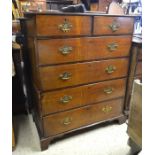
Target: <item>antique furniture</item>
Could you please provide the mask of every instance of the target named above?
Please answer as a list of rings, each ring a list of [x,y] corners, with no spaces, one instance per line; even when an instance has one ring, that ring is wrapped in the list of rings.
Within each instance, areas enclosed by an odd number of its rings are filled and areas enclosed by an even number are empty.
[[[132,148],[132,152],[135,153],[139,152],[142,148],[142,82],[141,84],[140,80],[134,80],[132,96],[131,95],[130,105],[129,120],[128,125],[127,132],[129,136],[129,140],[128,143],[131,147]]]
[[[124,112],[126,109],[125,105],[126,85],[128,78],[130,53],[130,49],[132,38],[134,20],[134,16],[124,16],[88,13],[64,13],[44,12],[40,13],[34,12],[27,12],[25,15],[25,22],[27,29],[26,33],[28,50],[30,58],[32,74],[32,85],[34,93],[34,100],[33,117],[39,133],[42,151],[43,150],[47,149],[50,141],[56,138],[72,132],[78,130],[93,126],[106,121],[118,120],[120,124],[123,123],[127,120]]]
[[[129,77],[127,87],[126,104],[126,114],[128,114],[129,113],[130,103],[131,96],[132,92],[132,90],[134,79],[140,79],[138,80],[142,81],[142,40],[141,35],[134,35],[132,39],[131,56],[130,62],[130,66]]]

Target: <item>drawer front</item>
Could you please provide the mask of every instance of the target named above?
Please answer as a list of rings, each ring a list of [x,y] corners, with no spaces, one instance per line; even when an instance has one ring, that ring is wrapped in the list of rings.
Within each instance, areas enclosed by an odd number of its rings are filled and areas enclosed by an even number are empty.
[[[116,100],[115,100],[104,102],[97,104],[89,106],[84,106],[86,107],[76,109],[69,111],[55,114],[44,117],[43,116],[44,135],[45,136],[51,136],[71,130],[94,123],[115,117],[120,116],[122,113],[123,105],[123,101],[122,99],[118,99]]]
[[[82,38],[62,39],[56,39],[42,40],[38,40],[37,43],[39,59],[39,64],[41,65],[50,64],[54,64],[70,62],[82,61],[89,60],[93,60],[109,58],[118,57],[129,56],[130,47],[131,45],[131,41],[132,37],[130,36],[114,36],[110,37],[102,37],[86,38]]]
[[[94,35],[98,35],[111,34],[132,34],[133,32],[134,18],[128,17],[109,17],[95,16],[94,19]]]
[[[91,31],[91,18],[88,16],[58,16],[38,15],[36,18],[37,32],[36,32],[38,36],[65,36],[82,35],[90,35]]]
[[[40,67],[39,69],[40,73],[40,77],[42,88],[42,90],[50,90],[58,88],[62,88],[70,86],[81,85],[79,84],[84,84],[101,81],[104,80],[109,80],[115,78],[121,77],[125,77],[127,75],[128,67],[128,59],[126,58],[123,58],[119,59],[115,59],[100,61],[96,61],[84,63],[71,64],[67,65],[52,66],[46,67]]]
[[[136,75],[142,74],[142,62],[139,61],[136,67]]]
[[[82,106],[89,104],[90,104],[118,97],[121,97],[125,95],[126,81],[126,79],[120,79],[118,80],[114,80],[102,82],[97,83],[84,86],[67,89],[56,91],[45,93],[42,95],[41,99],[42,109],[43,115],[49,114],[51,113],[58,112]]]

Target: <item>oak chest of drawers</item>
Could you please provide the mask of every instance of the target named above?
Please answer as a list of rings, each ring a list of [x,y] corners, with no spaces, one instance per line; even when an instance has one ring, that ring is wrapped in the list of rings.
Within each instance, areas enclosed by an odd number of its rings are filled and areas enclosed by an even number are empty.
[[[107,121],[117,120],[121,123],[125,121],[126,118],[124,113],[125,109],[125,105],[126,85],[128,78],[130,51],[133,30],[134,18],[129,16],[114,16],[110,15],[86,13],[84,14],[76,14],[47,13],[26,13],[27,41],[32,73],[32,83],[34,91],[35,100],[34,101],[34,119],[40,136],[41,148],[43,150],[48,148],[48,145],[52,139],[74,131],[88,127]]]

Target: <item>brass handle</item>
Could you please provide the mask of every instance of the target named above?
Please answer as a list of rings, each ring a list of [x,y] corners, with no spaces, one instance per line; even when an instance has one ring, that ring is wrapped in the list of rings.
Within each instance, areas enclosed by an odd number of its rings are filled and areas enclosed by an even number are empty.
[[[109,87],[109,88],[104,89],[104,93],[109,94],[111,94],[113,92],[113,88]]]
[[[60,47],[59,50],[63,55],[68,55],[73,49],[74,48],[67,46],[63,46],[65,47]]]
[[[102,108],[102,112],[107,113],[108,113],[112,111],[112,107],[110,106],[106,106]]]
[[[109,43],[111,44],[107,44],[109,45],[107,46],[110,51],[114,51],[118,48],[118,44],[116,43]]]
[[[119,31],[120,24],[115,22],[115,20],[113,23],[109,25],[109,27],[112,31],[113,32],[117,31],[118,29]]]
[[[110,65],[104,70],[109,74],[113,73],[116,69],[116,67],[112,65]]]
[[[60,103],[64,103],[63,104],[70,102],[72,100],[72,96],[69,96],[65,95],[64,97],[60,98]]]
[[[66,20],[68,19],[65,19],[63,23],[58,25],[58,28],[63,32],[69,32],[71,30],[72,26],[73,25]]]
[[[62,123],[65,125],[67,125],[71,124],[72,120],[73,119],[69,117],[65,117],[67,118],[64,118]]]
[[[67,72],[65,72],[59,75],[59,76],[62,80],[66,80],[70,79],[72,74]]]

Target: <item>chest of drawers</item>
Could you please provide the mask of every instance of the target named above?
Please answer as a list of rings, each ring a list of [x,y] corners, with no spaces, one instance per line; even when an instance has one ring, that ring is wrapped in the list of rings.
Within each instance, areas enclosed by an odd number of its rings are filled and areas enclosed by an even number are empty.
[[[128,79],[130,51],[134,21],[134,18],[130,16],[122,16],[86,13],[84,14],[77,14],[48,13],[26,13],[25,16],[27,19],[25,23],[27,28],[27,32],[26,35],[32,73],[32,85],[34,92],[34,119],[40,136],[41,148],[42,150],[47,149],[51,140],[74,131],[86,128],[107,121],[117,120],[121,123],[125,121],[126,117],[124,113],[125,107],[126,84]]]

